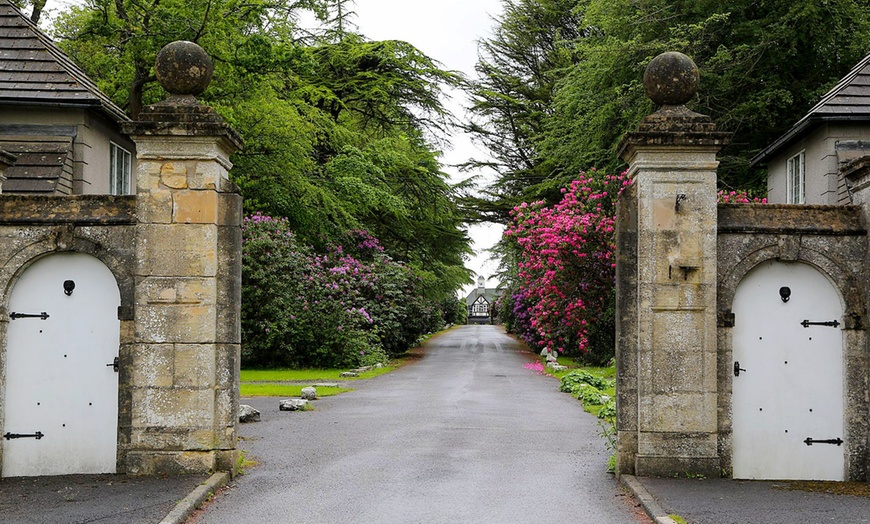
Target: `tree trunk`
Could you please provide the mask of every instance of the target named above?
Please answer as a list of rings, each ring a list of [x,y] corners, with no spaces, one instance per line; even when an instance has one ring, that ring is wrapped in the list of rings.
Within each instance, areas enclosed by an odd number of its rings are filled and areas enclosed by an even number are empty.
[[[47,0],[32,0],[32,10],[31,14],[30,19],[34,24],[38,24],[40,18],[44,8]]]
[[[135,76],[131,85],[129,103],[129,112],[130,116],[133,120],[137,120],[143,106],[143,91],[146,84],[157,79],[152,74],[150,76],[139,67],[137,67]]]

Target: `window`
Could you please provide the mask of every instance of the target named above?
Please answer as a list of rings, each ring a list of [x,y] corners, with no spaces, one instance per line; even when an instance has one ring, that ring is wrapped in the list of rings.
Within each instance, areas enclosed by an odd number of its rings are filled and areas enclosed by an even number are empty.
[[[788,189],[788,203],[795,204],[803,204],[806,202],[805,187],[805,152],[803,151],[788,160],[787,167]]]
[[[115,195],[123,195],[130,194],[131,184],[131,153],[114,143],[110,143],[110,194]]]
[[[472,308],[472,316],[489,316],[489,305],[487,301],[483,297],[479,297],[473,305]]]

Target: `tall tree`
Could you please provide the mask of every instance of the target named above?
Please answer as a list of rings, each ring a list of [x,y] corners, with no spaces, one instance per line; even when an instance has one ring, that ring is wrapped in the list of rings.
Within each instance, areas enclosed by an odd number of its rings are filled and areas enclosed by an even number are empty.
[[[870,11],[863,0],[742,0],[725,3],[708,0],[581,0],[563,3],[565,29],[545,31],[535,16],[517,17],[514,12],[535,13],[556,1],[505,0],[506,11],[492,39],[483,42],[480,70],[485,74],[475,93],[472,110],[480,121],[474,128],[481,140],[513,145],[507,152],[499,143],[490,148],[499,163],[500,176],[483,208],[499,218],[512,201],[543,198],[553,203],[559,196],[553,189],[584,169],[595,166],[618,170],[623,165],[614,153],[620,138],[654,108],[644,95],[641,79],[644,67],[658,52],[680,50],[693,58],[701,70],[701,88],[691,108],[710,115],[722,130],[734,133],[734,141],[721,154],[720,182],[724,187],[762,188],[764,172],[750,172],[748,160],[801,117],[822,94],[870,50]],[[522,80],[526,86],[538,86],[541,61],[512,59],[509,63],[492,59],[487,49],[502,42],[504,34],[523,35],[527,33],[547,38],[551,49],[560,49],[566,58],[548,70],[552,80],[538,104],[525,102],[511,82]],[[519,57],[538,57],[542,45],[515,37]],[[490,99],[511,110],[494,112]]]
[[[24,12],[27,12],[28,8],[30,12],[29,19],[35,24],[39,24],[46,6],[48,0],[13,0],[13,4]]]
[[[542,170],[542,161],[537,143],[544,132],[546,121],[553,113],[553,98],[560,75],[574,63],[574,45],[579,36],[580,16],[574,12],[578,0],[505,0],[503,14],[497,19],[493,36],[479,42],[480,59],[476,67],[478,78],[470,84],[471,108],[474,119],[466,126],[479,143],[488,149],[491,160],[471,163],[473,167],[492,167],[499,173],[499,178],[489,191],[489,199],[472,199],[470,204],[478,210],[479,218],[506,221],[509,211],[525,194],[527,188],[547,179],[549,174]]]
[[[241,3],[236,0],[212,0],[206,4],[189,5],[181,0],[151,0],[146,9],[132,0],[89,0],[88,4],[64,17],[58,31],[64,38],[63,45],[115,100],[125,103],[132,115],[141,105],[165,96],[151,81],[153,57],[162,45],[179,37],[199,42],[213,57],[216,77],[202,97],[239,131],[245,141],[245,149],[233,156],[233,176],[244,192],[246,209],[286,217],[302,242],[323,247],[350,229],[367,229],[377,236],[390,255],[414,267],[424,277],[425,291],[438,300],[470,279],[461,259],[470,249],[452,188],[441,170],[437,145],[453,121],[440,100],[442,85],[457,86],[461,79],[404,41],[371,42],[348,30],[348,0],[257,0]],[[340,27],[321,38],[296,29],[292,16],[304,8],[312,8],[317,16]],[[342,20],[336,21],[332,13],[339,8]]]
[[[641,80],[643,69],[658,52],[677,50],[692,56],[701,71],[701,87],[692,108],[713,118],[721,130],[734,133],[734,141],[721,153],[720,182],[724,187],[762,189],[765,173],[749,171],[749,159],[793,124],[870,49],[870,12],[861,0],[802,1],[778,0],[729,2],[652,0],[589,0],[583,21],[585,37],[577,41],[578,64],[565,75],[554,98],[555,112],[541,145],[542,154],[551,164],[551,169],[573,172],[590,165],[617,167],[614,150],[622,135],[653,109],[644,95]]]

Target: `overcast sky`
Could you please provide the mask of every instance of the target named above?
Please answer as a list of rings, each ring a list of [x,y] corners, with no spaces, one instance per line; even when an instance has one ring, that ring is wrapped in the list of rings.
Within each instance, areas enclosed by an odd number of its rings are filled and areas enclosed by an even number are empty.
[[[355,21],[361,33],[372,40],[398,39],[407,41],[429,56],[441,62],[447,69],[461,71],[470,77],[474,77],[474,66],[477,61],[477,41],[490,35],[494,24],[493,17],[501,14],[501,0],[356,0],[355,11],[357,15]],[[476,255],[465,265],[474,272],[488,277],[494,274],[497,268],[497,262],[488,260],[490,255],[484,251],[498,241],[503,228],[495,225],[473,226],[469,232],[473,240]],[[445,170],[458,180],[467,176],[449,165],[462,163],[472,157],[481,158],[486,156],[485,152],[475,147],[467,136],[461,134],[452,138],[453,148],[444,153]],[[453,93],[449,106],[460,119],[464,114],[463,106],[466,102],[463,93]],[[487,287],[495,287],[498,282],[494,279],[487,282]],[[473,285],[465,289],[466,294]]]

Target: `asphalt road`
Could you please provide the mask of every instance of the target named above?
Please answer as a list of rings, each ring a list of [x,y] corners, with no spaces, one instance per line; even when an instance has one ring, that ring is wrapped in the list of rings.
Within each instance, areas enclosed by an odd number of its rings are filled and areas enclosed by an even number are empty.
[[[235,482],[190,522],[205,524],[272,523],[532,523],[593,522],[597,524],[650,522],[604,469],[608,453],[600,436],[596,418],[584,412],[575,398],[558,392],[558,382],[523,368],[530,356],[497,326],[464,326],[430,340],[425,357],[418,362],[360,385],[353,393],[317,400],[313,412],[279,412],[277,398],[242,400],[262,411],[262,422],[243,425],[241,446],[258,465]]]

